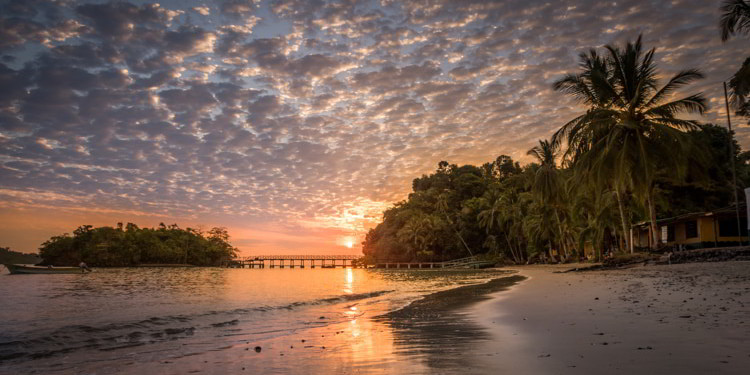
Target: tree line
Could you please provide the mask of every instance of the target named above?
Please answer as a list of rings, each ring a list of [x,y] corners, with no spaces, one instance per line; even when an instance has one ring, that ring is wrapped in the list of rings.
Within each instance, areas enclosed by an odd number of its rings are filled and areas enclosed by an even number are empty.
[[[34,264],[40,262],[41,260],[37,254],[28,254],[15,251],[12,250],[8,247],[0,247],[0,264]]]
[[[140,228],[132,223],[118,223],[116,227],[107,226],[95,228],[90,225],[79,226],[71,235],[67,233],[52,237],[41,245],[39,252],[43,265],[77,265],[82,261],[91,266],[136,266],[142,264],[188,264],[200,266],[215,266],[236,255],[237,249],[229,243],[229,236],[226,228],[216,227],[206,232],[198,229],[188,228],[183,229],[174,224],[167,226],[161,223],[158,228]]]
[[[479,167],[470,165],[458,166],[442,161],[435,173],[415,179],[408,199],[385,211],[382,222],[368,232],[362,246],[366,259],[371,262],[386,260],[411,261],[439,261],[478,254],[501,256],[517,263],[527,262],[535,257],[557,255],[560,260],[582,257],[586,246],[592,247],[598,259],[603,253],[630,250],[629,231],[633,223],[647,220],[652,230],[652,251],[658,245],[656,217],[669,217],[691,212],[708,211],[732,205],[734,191],[750,182],[749,153],[742,153],[732,133],[722,127],[681,117],[687,114],[703,114],[707,107],[706,98],[699,92],[675,98],[676,94],[704,76],[698,69],[687,69],[679,72],[660,85],[653,49],[645,50],[640,37],[622,46],[608,45],[601,50],[592,49],[579,55],[580,71],[562,76],[553,85],[553,89],[584,104],[587,111],[560,127],[549,140],[541,140],[527,152],[534,161],[524,166],[504,155]],[[742,114],[742,94],[733,87],[736,109]],[[743,31],[750,30],[749,10],[742,20]],[[732,160],[737,166],[737,186],[732,179]]]

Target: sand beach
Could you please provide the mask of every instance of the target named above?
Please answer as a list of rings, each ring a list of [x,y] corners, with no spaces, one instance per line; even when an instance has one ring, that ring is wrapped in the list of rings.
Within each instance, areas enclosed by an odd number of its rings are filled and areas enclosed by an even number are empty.
[[[469,314],[490,332],[491,339],[484,341],[476,354],[477,367],[497,369],[497,373],[521,374],[746,374],[750,368],[750,262],[717,262],[634,267],[630,269],[561,273],[572,266],[533,266],[517,268],[526,279],[509,290],[494,294],[493,299],[478,303],[469,309]]]

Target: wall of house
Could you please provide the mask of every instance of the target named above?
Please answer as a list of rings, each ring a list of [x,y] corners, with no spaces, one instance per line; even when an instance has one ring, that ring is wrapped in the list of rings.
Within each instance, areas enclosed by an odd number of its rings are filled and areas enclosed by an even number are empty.
[[[714,243],[716,240],[716,233],[714,219],[713,217],[703,217],[698,219],[699,237],[701,242],[707,242]]]
[[[649,247],[649,232],[647,228],[646,229],[634,228],[633,232],[633,242],[636,247]]]
[[[750,241],[747,236],[740,237],[736,236],[720,236],[719,227],[719,219],[728,217],[735,218],[727,214],[719,214],[717,215],[699,217],[692,219],[697,221],[698,236],[690,239],[686,238],[686,230],[685,221],[673,223],[674,227],[674,241],[670,241],[665,244],[659,244],[668,246],[681,245],[686,249],[707,248],[714,247],[735,246],[739,245],[741,239],[747,245]],[[633,228],[633,238],[634,246],[644,248],[649,247],[649,234],[648,225]],[[659,239],[661,239],[661,225],[658,234]]]

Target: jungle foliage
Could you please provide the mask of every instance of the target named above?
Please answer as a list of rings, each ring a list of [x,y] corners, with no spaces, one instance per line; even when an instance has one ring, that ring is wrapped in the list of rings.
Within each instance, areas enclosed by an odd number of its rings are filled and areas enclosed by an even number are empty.
[[[52,238],[42,244],[39,250],[44,265],[76,265],[83,260],[90,266],[136,266],[142,264],[188,264],[200,266],[212,266],[219,265],[221,261],[235,256],[237,249],[229,243],[229,236],[226,229],[217,227],[206,232],[190,228],[181,229],[175,224],[167,226],[162,223],[158,228],[139,228],[136,224],[128,223],[123,227],[122,223],[118,223],[116,228],[107,226],[95,228],[90,225],[84,225],[77,228],[72,235],[66,233]]]

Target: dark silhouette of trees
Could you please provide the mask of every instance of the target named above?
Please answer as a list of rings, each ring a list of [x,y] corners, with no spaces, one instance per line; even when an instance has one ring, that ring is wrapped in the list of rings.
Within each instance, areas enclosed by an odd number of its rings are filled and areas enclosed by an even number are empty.
[[[141,228],[130,222],[124,226],[119,222],[116,228],[106,226],[95,228],[90,225],[83,225],[74,230],[73,235],[65,234],[53,237],[41,245],[40,252],[44,264],[65,265],[77,265],[81,260],[92,266],[133,266],[141,264],[188,264],[202,266],[219,265],[223,260],[235,256],[237,250],[229,242],[229,236],[226,228],[213,228],[206,233],[192,228],[181,229],[175,224],[167,226],[162,223],[158,228]]]

